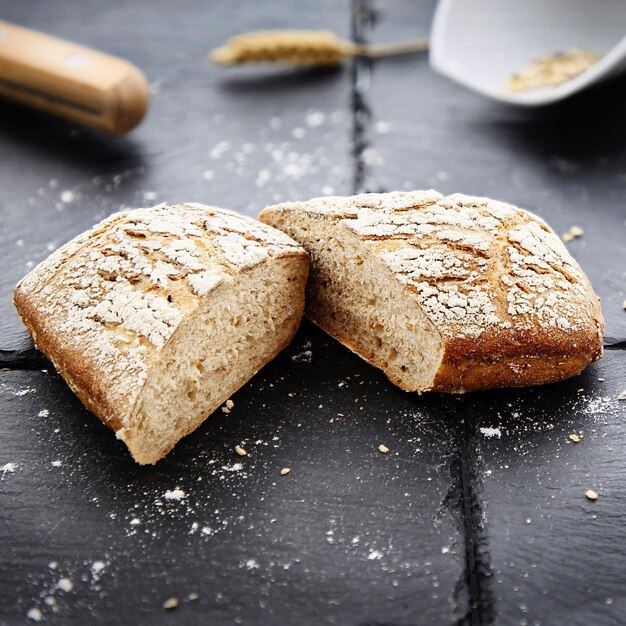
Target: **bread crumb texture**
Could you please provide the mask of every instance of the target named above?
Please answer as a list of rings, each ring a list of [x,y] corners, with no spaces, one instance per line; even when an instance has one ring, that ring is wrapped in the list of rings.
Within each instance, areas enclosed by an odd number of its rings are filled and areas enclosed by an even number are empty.
[[[228,286],[243,272],[279,257],[304,256],[305,252],[284,234],[254,220],[223,209],[198,204],[162,205],[114,214],[59,249],[27,275],[16,287],[15,303],[37,344],[50,358],[85,404],[124,438],[123,428],[146,381],[151,367],[173,334],[220,285]]]

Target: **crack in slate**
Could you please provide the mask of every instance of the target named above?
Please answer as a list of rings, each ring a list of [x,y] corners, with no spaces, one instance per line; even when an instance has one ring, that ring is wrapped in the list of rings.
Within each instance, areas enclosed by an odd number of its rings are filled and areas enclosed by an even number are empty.
[[[467,404],[467,398],[463,396],[448,396],[440,394],[442,412],[456,423],[456,452],[450,464],[451,486],[441,506],[457,518],[458,529],[464,540],[465,567],[456,585],[454,596],[458,618],[454,626],[492,626],[495,622],[495,603],[490,581],[492,574],[488,544],[488,538],[483,521],[482,486],[480,474],[478,422],[470,417]]]
[[[459,453],[461,469],[461,494],[463,513],[466,549],[466,575],[469,597],[468,613],[458,622],[458,626],[487,626],[495,623],[495,603],[490,581],[492,574],[488,544],[488,537],[483,523],[482,484],[480,478],[481,466],[478,453],[479,448],[478,437],[478,424],[463,407],[467,399],[462,398],[461,411],[463,427],[459,442]]]
[[[33,370],[49,367],[49,362],[43,354],[34,347],[21,350],[0,350],[0,370],[4,369],[19,370]]]
[[[10,350],[0,350],[0,369],[22,369],[26,370],[37,369],[44,367],[48,364],[48,360],[36,347],[31,347],[26,349]],[[605,337],[604,350],[611,351],[626,350],[626,340],[620,340],[610,337]]]
[[[622,340],[610,337],[605,337],[604,346],[604,350],[626,350],[626,340]]]
[[[367,137],[367,131],[371,117],[370,110],[365,95],[369,81],[370,62],[367,58],[357,56],[351,60],[351,94],[353,171],[352,190],[354,194],[365,192],[366,170],[365,166],[364,153],[369,144]],[[374,11],[370,0],[352,0],[351,38],[356,43],[367,43],[367,34],[372,27]]]
[[[458,440],[458,453],[451,465],[452,484],[443,504],[457,516],[465,539],[466,568],[455,593],[458,602],[467,604],[466,612],[457,622],[457,626],[488,626],[494,623],[495,617],[493,594],[488,580],[492,575],[488,550],[488,541],[481,518],[482,508],[478,495],[480,488],[479,478],[477,425],[466,418]],[[369,84],[371,66],[368,59],[357,57],[352,60],[351,80],[353,183],[353,193],[367,192],[365,151],[369,145],[367,130],[371,121],[371,110],[365,95]],[[357,43],[368,43],[368,35],[374,24],[376,15],[372,0],[352,0],[352,40]],[[463,405],[448,399],[442,401],[443,409],[450,415],[458,415],[458,411]]]

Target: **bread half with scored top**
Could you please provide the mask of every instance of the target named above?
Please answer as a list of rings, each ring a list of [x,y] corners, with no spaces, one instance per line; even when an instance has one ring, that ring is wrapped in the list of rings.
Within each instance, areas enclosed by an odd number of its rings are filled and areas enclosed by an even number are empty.
[[[537,216],[506,203],[458,194],[445,197],[433,190],[320,198],[268,207],[260,214],[260,220],[284,231],[303,246],[312,257],[305,312],[312,321],[379,369],[404,390],[458,392],[491,388],[549,383],[573,376],[602,355],[603,323],[599,302],[585,274],[553,231]]]
[[[289,343],[298,328],[304,309],[304,294],[309,258],[303,249],[282,232],[233,212],[195,203],[171,206],[164,205],[115,214],[59,249],[24,278],[15,288],[14,303],[40,350],[45,353],[85,405],[124,440],[136,462],[143,464],[157,462],[184,436],[189,433]]]

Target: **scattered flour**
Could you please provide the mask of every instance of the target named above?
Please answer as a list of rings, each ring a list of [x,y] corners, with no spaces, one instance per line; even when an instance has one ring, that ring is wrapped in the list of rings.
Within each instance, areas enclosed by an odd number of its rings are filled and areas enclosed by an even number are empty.
[[[16,391],[14,395],[18,397],[22,397],[26,395],[31,393],[35,393],[36,390],[33,388],[27,388]]]
[[[15,471],[19,466],[17,463],[11,462],[9,462],[0,467],[0,471],[4,474],[9,473],[14,473]]]
[[[500,438],[502,434],[501,429],[498,427],[482,427],[481,426],[480,431],[485,437],[496,437]]]
[[[374,124],[374,129],[376,133],[381,134],[388,134],[391,129],[391,125],[389,122],[383,121],[379,121]]]
[[[75,195],[73,191],[69,190],[63,190],[61,194],[61,201],[64,203],[70,203],[74,201],[75,197]]]
[[[319,111],[312,111],[307,112],[306,117],[306,122],[307,126],[314,128],[314,127],[318,127],[324,124],[326,118],[325,114]]]
[[[74,586],[72,580],[66,577],[64,577],[58,580],[57,586],[59,589],[65,592],[69,592],[73,590]]]
[[[180,501],[185,499],[187,495],[183,490],[179,488],[174,488],[176,489],[166,491],[164,494],[164,499],[172,501]]]

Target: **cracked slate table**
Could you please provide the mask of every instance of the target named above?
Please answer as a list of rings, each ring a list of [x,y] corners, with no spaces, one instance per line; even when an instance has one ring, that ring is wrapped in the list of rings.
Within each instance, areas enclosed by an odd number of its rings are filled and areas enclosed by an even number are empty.
[[[351,65],[332,71],[219,70],[206,64],[205,52],[235,32],[278,27],[327,28],[362,40],[383,41],[427,34],[433,2],[243,2],[181,2],[26,2],[0,2],[2,17],[126,57],[144,69],[151,83],[152,107],[144,124],[127,138],[107,138],[4,102],[0,106],[0,219],[3,270],[0,280],[0,429],[0,625],[29,623],[29,614],[51,624],[377,624],[381,625],[454,624],[621,624],[626,613],[626,405],[616,399],[626,385],[626,312],[622,310],[626,268],[626,135],[622,120],[626,87],[618,82],[548,110],[520,111],[492,104],[434,75],[422,56]],[[218,412],[155,467],[136,467],[120,443],[86,411],[32,345],[11,306],[13,284],[48,252],[116,209],[166,201],[201,201],[255,214],[266,204],[291,197],[427,187],[493,196],[538,212],[562,233],[576,223],[585,235],[569,245],[604,301],[607,356],[576,379],[543,388],[451,396],[405,394],[341,346],[305,322],[293,344],[236,395],[231,413]],[[241,460],[232,448],[243,441],[250,454]],[[176,610],[162,608],[170,596],[179,599]],[[593,504],[584,497],[589,487],[600,495]],[[385,456],[376,449],[382,442],[391,449]],[[582,432],[580,444],[568,437]]]

